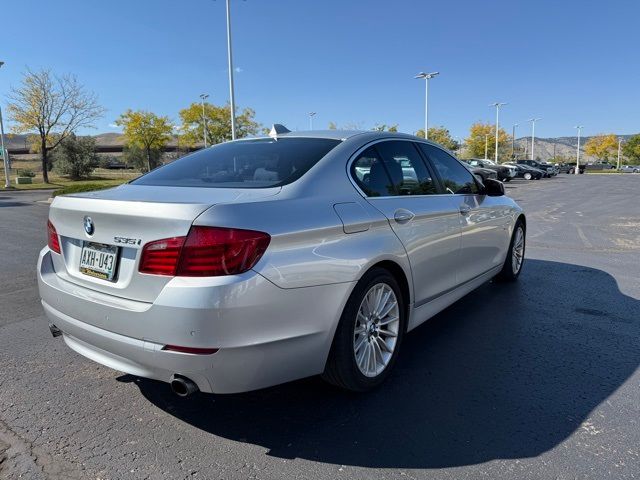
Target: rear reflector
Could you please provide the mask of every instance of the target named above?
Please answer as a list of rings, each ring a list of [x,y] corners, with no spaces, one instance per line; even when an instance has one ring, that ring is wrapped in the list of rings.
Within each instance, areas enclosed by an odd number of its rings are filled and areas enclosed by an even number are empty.
[[[263,232],[240,229],[196,226],[192,226],[187,237],[177,237],[150,242],[143,249],[139,271],[145,273],[161,275],[198,277],[209,276],[222,276],[242,273],[252,268],[264,254],[270,242],[270,236]]]
[[[180,346],[170,345],[165,345],[161,350],[168,351],[200,355],[207,355],[214,354],[219,350],[214,348],[200,348]]]
[[[60,246],[59,237],[55,228],[53,224],[48,220],[47,226],[48,232],[48,246],[52,251],[56,253],[61,254],[61,250]]]

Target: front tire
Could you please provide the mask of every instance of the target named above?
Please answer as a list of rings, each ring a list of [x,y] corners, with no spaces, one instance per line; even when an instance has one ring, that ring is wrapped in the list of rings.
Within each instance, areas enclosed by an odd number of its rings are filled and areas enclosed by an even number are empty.
[[[523,176],[525,180],[531,180],[532,178],[532,174],[528,172],[525,172]]]
[[[517,280],[522,270],[524,263],[526,240],[526,231],[524,223],[521,219],[518,219],[515,226],[505,261],[501,270],[496,277],[499,281],[512,282]]]
[[[396,361],[406,327],[406,314],[404,302],[398,282],[386,269],[374,268],[365,274],[355,287],[345,307],[337,328],[327,363],[322,378],[328,382],[350,391],[363,392],[379,386],[389,375]]]

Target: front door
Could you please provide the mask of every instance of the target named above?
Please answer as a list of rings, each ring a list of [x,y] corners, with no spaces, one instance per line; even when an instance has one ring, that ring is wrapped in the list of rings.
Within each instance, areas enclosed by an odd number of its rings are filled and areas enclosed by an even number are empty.
[[[367,200],[387,217],[392,228],[406,249],[412,270],[415,306],[424,304],[455,287],[457,280],[456,267],[460,250],[460,224],[458,207],[449,195],[440,195],[433,176],[412,141],[392,140],[377,143],[363,152],[352,164],[352,175],[367,196]]]

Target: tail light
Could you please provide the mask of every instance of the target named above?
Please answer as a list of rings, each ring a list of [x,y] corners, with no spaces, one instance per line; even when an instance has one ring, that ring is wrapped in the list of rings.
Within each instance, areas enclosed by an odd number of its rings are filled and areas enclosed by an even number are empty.
[[[48,237],[48,246],[52,251],[56,253],[61,254],[61,250],[60,246],[59,237],[55,228],[49,219],[47,223]]]
[[[150,242],[144,247],[140,263],[139,272],[162,275],[199,277],[204,276],[222,276],[242,273],[252,268],[264,254],[270,242],[270,236],[263,232],[239,229],[212,227],[193,226],[186,237],[177,237]]]

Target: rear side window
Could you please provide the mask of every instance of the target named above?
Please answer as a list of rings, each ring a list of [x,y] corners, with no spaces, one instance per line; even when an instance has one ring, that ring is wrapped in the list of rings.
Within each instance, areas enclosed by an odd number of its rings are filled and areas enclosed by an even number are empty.
[[[382,158],[398,195],[424,195],[437,193],[433,179],[419,153],[411,142],[403,141],[387,141],[376,144],[376,148]]]
[[[341,140],[310,138],[282,138],[277,140],[273,139],[263,139],[224,143],[193,153],[149,173],[131,183],[137,185],[225,188],[265,188],[284,185],[293,182],[303,175],[332,149],[339,144]]]
[[[369,196],[427,195],[438,193],[432,177],[415,147],[410,142],[402,141],[387,141],[378,143],[363,152],[352,165],[352,175],[363,191]]]
[[[441,178],[445,192],[452,194],[477,194],[479,190],[478,186],[471,173],[456,159],[441,149],[428,144],[424,144],[420,143],[419,146],[432,163]]]
[[[381,159],[374,147],[370,147],[363,152],[358,157],[353,163],[351,169],[352,176],[358,185],[368,197],[392,196],[396,194],[393,184],[390,179]]]

